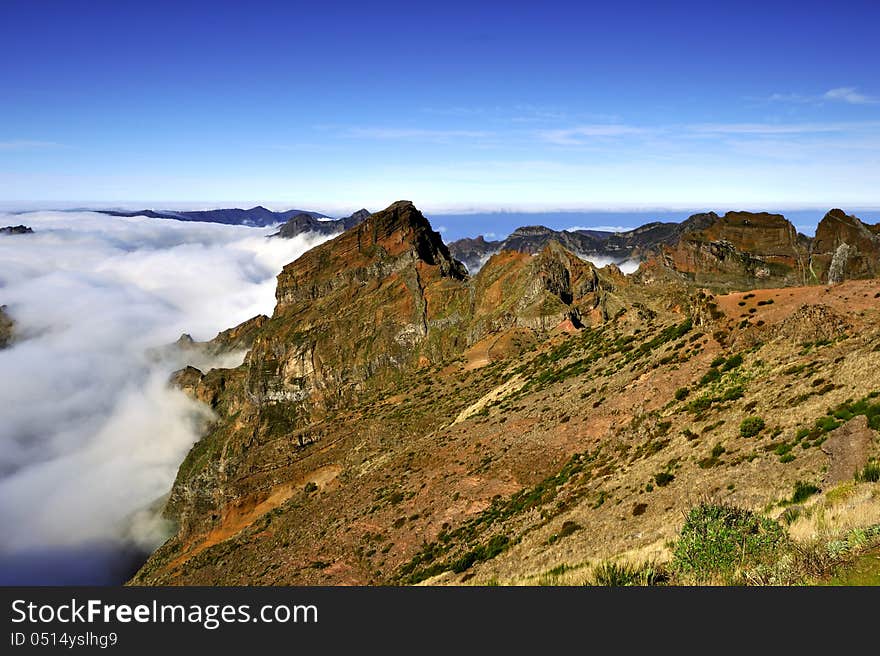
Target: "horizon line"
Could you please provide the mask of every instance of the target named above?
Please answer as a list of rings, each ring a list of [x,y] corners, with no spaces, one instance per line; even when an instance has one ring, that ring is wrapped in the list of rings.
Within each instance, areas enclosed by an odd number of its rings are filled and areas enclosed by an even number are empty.
[[[809,203],[803,204],[782,202],[748,203],[739,204],[727,202],[708,204],[703,203],[647,204],[604,204],[598,205],[538,206],[525,204],[517,206],[463,204],[459,205],[430,205],[420,206],[418,202],[412,201],[423,213],[437,215],[462,215],[481,214],[506,215],[529,214],[559,214],[679,212],[742,211],[827,211],[837,208],[848,211],[880,211],[880,204],[867,204],[856,202]],[[370,204],[349,205],[345,204],[324,206],[321,210],[310,204],[290,201],[253,201],[231,200],[203,201],[121,201],[93,201],[84,200],[54,201],[0,200],[0,211],[20,213],[43,211],[92,211],[111,210],[134,211],[142,210],[165,211],[195,211],[229,209],[248,209],[263,207],[271,211],[280,212],[298,209],[325,214],[349,213],[365,208]],[[388,204],[367,211],[376,212],[392,204]]]

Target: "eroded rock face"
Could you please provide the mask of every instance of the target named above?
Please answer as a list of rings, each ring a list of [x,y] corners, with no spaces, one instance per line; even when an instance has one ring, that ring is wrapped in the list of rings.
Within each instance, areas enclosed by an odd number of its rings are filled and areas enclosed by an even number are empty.
[[[682,224],[682,233],[678,241],[661,247],[667,265],[698,283],[722,287],[743,289],[805,284],[808,255],[808,239],[797,234],[795,227],[781,215],[767,213],[729,212],[720,218],[713,213],[695,215]]]
[[[557,242],[551,241],[544,249],[534,256],[514,251],[503,251],[493,256],[484,266],[474,280],[474,299],[472,329],[473,341],[486,333],[515,326],[545,331],[569,319],[575,325],[581,325],[587,315],[600,304],[602,290],[610,290],[614,286],[608,281],[601,283],[597,269],[573,254]]]
[[[876,436],[875,432],[869,427],[867,418],[863,415],[859,415],[850,420],[843,425],[831,432],[828,438],[821,446],[821,450],[830,456],[831,462],[822,484],[827,487],[843,482],[852,480],[856,473],[862,470],[868,461]]]
[[[810,261],[811,274],[816,282],[834,284],[844,280],[876,277],[880,270],[880,226],[867,225],[857,218],[839,209],[831,209],[817,226],[816,234],[811,246]]]
[[[258,337],[246,361],[249,368],[249,393],[258,402],[267,401],[330,405],[344,401],[347,395],[361,391],[366,380],[415,365],[422,357],[434,362],[450,352],[461,340],[454,327],[466,321],[468,296],[465,270],[452,258],[439,236],[410,202],[401,201],[310,251],[286,267],[278,277],[276,311]]]

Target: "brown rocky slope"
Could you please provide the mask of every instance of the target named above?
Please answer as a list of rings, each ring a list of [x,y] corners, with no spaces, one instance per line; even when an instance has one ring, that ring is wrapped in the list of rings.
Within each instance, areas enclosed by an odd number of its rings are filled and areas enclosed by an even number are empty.
[[[258,328],[244,364],[235,369],[188,373],[187,389],[213,405],[219,419],[182,464],[166,510],[180,530],[146,562],[132,582],[159,584],[342,584],[440,582],[533,582],[547,570],[630,552],[661,553],[681,522],[682,512],[701,495],[710,494],[749,508],[762,508],[781,499],[798,479],[820,482],[833,457],[816,447],[824,434],[807,431],[837,405],[880,391],[880,280],[851,281],[837,286],[778,287],[720,295],[700,290],[678,271],[656,263],[665,273],[627,277],[613,268],[597,269],[554,243],[534,256],[504,251],[492,257],[474,278],[468,278],[424,218],[409,202],[398,202],[287,266],[279,277],[276,312]],[[797,278],[803,252],[779,229],[778,277],[786,281]],[[736,238],[743,219],[733,216],[718,234],[702,229],[709,240]],[[766,426],[745,438],[738,428],[746,417],[761,417]],[[876,453],[876,441],[864,448],[864,458]]]

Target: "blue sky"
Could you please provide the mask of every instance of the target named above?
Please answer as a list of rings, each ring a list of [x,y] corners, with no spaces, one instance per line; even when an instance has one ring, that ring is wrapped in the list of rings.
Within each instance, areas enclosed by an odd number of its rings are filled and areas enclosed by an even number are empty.
[[[308,207],[333,213],[364,206],[373,210],[405,197],[428,211],[674,208],[880,207],[880,48],[876,47],[880,2],[578,3],[537,2],[353,3],[278,2],[144,3],[0,1],[0,90],[0,202],[139,204],[166,206],[245,204]]]

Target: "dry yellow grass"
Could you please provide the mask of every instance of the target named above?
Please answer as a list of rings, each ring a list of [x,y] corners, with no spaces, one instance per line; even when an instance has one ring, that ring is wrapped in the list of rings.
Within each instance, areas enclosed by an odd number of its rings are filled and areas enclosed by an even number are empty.
[[[807,542],[822,539],[833,539],[841,536],[852,530],[880,524],[880,487],[875,483],[864,483],[846,482],[832,489],[805,507],[805,511],[792,524],[789,529],[791,537],[798,542]]]

